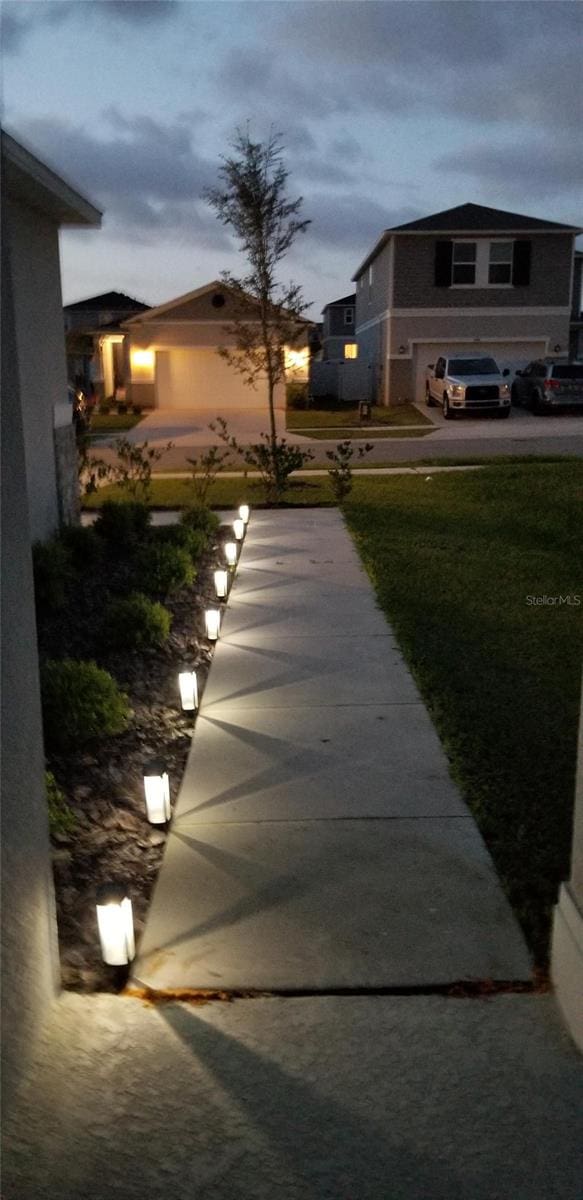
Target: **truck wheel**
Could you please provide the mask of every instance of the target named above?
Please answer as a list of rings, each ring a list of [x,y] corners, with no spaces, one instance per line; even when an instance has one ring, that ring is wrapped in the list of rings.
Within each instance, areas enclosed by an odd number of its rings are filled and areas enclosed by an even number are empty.
[[[444,419],[449,420],[453,419],[454,415],[453,411],[451,409],[447,395],[443,395],[442,410]]]
[[[425,402],[427,407],[433,407],[434,402],[431,396],[430,389],[428,384],[426,384],[425,391]]]

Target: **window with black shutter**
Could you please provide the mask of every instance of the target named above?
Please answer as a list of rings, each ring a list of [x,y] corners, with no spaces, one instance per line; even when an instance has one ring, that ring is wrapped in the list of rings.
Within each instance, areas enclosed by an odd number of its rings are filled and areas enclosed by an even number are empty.
[[[512,282],[514,286],[527,286],[530,282],[531,252],[531,242],[526,240],[516,240],[514,243],[513,260],[513,269]]]
[[[435,273],[434,282],[436,287],[450,287],[452,279],[452,267],[453,245],[451,240],[445,241],[437,241],[435,245]]]

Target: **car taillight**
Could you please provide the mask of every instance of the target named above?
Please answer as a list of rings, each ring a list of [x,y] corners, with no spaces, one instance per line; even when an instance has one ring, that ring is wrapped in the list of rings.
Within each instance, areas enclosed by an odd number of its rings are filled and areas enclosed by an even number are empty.
[[[560,388],[561,381],[557,379],[547,379],[544,383],[545,390],[546,389]]]

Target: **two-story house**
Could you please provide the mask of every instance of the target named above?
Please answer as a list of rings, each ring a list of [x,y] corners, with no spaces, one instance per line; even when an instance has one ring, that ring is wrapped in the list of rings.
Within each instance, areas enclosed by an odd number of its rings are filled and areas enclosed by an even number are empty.
[[[149,306],[122,293],[111,291],[67,305],[63,310],[66,339],[68,376],[71,383],[80,386],[86,391],[94,389],[99,400],[114,397],[126,388],[129,378],[128,348],[122,322],[148,310]]]
[[[568,354],[574,266],[574,238],[582,230],[553,222],[474,204],[466,204],[386,230],[353,276],[356,286],[356,336],[359,359],[370,367],[371,399],[389,406],[423,398],[426,367],[441,353],[474,351],[493,355],[501,367],[513,370],[537,356]]]
[[[358,355],[358,349],[355,336],[355,319],[356,293],[349,295],[329,303],[322,310],[323,321],[322,336],[322,361],[329,361],[336,362],[355,359]]]
[[[576,251],[574,261],[571,320],[570,325],[570,341],[569,352],[571,358],[583,359],[583,251]]]

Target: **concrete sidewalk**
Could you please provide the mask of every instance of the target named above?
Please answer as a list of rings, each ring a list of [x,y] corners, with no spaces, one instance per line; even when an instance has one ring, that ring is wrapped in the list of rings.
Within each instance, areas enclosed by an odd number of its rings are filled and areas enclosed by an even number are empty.
[[[464,979],[527,980],[531,972],[527,951],[473,820],[450,779],[445,755],[337,510],[305,510],[253,515],[204,696],[163,862],[134,969],[134,981],[159,989],[183,987],[291,991],[435,986]]]

